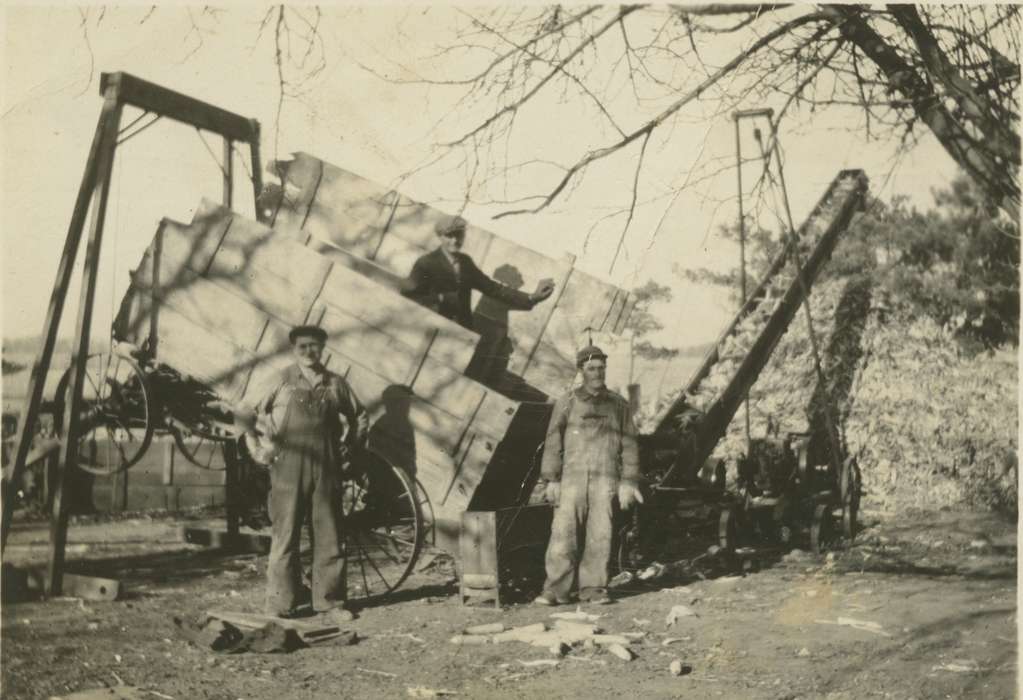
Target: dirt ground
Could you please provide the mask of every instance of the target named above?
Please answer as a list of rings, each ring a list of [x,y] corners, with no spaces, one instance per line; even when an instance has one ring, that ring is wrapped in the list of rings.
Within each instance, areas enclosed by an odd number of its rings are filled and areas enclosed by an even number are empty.
[[[509,626],[548,621],[551,610],[520,603],[503,609],[459,605],[452,568],[436,564],[416,574],[388,604],[361,610],[353,626],[361,640],[355,645],[311,647],[284,654],[219,654],[189,643],[172,620],[215,608],[259,612],[266,557],[225,554],[178,542],[179,520],[133,519],[71,526],[68,550],[70,570],[121,579],[126,593],[120,601],[103,603],[67,598],[4,605],[2,616],[2,690],[4,699],[45,698],[122,683],[147,690],[139,697],[184,699],[379,698],[410,697],[409,687],[448,691],[456,698],[607,698],[641,694],[645,698],[1008,698],[1017,696],[1016,525],[991,515],[945,512],[892,515],[864,512],[864,529],[853,547],[822,558],[795,551],[766,562],[754,573],[627,587],[613,605],[583,609],[603,615],[598,624],[610,633],[646,632],[631,645],[637,658],[626,662],[603,650],[574,649],[555,665],[525,665],[521,662],[554,658],[548,650],[514,642],[465,647],[448,642],[467,625],[500,621]],[[46,523],[19,522],[14,526],[6,559],[15,564],[41,563],[46,559]],[[667,626],[665,617],[673,605],[686,605],[695,613]],[[677,678],[667,670],[676,658],[692,670]]]

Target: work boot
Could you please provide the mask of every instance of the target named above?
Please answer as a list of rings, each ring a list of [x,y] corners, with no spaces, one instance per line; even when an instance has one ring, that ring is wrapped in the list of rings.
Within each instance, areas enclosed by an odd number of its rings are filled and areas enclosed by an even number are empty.
[[[534,604],[545,606],[554,606],[564,604],[569,601],[559,600],[552,591],[546,590],[534,599]]]
[[[329,622],[340,625],[353,621],[355,617],[354,613],[341,604],[324,611],[316,611],[316,615]]]
[[[580,591],[579,598],[579,602],[584,603],[603,605],[609,604],[613,602],[605,588],[593,588]]]

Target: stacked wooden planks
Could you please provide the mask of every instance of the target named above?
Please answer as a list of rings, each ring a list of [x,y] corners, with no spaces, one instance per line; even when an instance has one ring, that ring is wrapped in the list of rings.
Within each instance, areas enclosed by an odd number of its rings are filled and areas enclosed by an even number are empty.
[[[530,312],[513,312],[496,300],[476,295],[473,326],[482,336],[472,375],[516,397],[523,398],[513,387],[520,382],[540,393],[540,398],[557,396],[570,386],[576,374],[574,356],[588,329],[618,333],[623,329],[634,304],[627,292],[574,268],[571,256],[557,261],[470,224],[463,248],[486,274],[510,286],[532,292],[539,279],[552,278],[557,286],[554,297]],[[307,154],[297,153],[292,161],[276,164],[282,179],[281,197],[271,205],[273,228],[301,236],[306,244],[323,252],[332,251],[339,261],[384,284],[394,287],[408,274],[417,258],[437,246],[433,225],[447,214]]]
[[[224,399],[241,406],[257,400],[279,371],[292,361],[287,333],[292,325],[318,322],[328,333],[326,366],[346,377],[371,412],[371,447],[415,475],[429,500],[438,544],[446,549],[456,546],[460,513],[465,511],[515,414],[518,403],[462,375],[473,355],[478,336],[408,300],[290,237],[206,202],[189,226],[164,219],[135,273],[114,326],[117,339],[151,347],[157,360],[210,386]]]

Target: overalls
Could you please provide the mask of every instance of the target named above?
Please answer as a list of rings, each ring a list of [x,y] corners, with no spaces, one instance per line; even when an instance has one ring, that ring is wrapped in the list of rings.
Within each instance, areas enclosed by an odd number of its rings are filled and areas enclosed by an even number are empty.
[[[283,418],[279,423],[275,439],[279,452],[271,468],[271,490],[269,500],[269,511],[272,524],[272,544],[268,562],[267,611],[273,614],[287,613],[295,608],[302,585],[299,555],[302,524],[309,517],[313,555],[312,580],[312,606],[315,611],[327,610],[343,602],[346,596],[344,569],[343,539],[340,514],[340,478],[334,457],[334,439],[340,430],[329,381],[324,381],[313,387],[305,377],[297,376],[291,379],[291,390]]]
[[[604,390],[593,396],[582,390],[573,390],[555,404],[545,446],[542,471],[545,478],[560,481],[560,499],[554,514],[551,535],[545,559],[547,578],[544,588],[563,601],[568,601],[577,575],[580,598],[602,591],[607,587],[611,551],[614,501],[619,479],[638,479],[638,457],[635,439],[635,426],[626,401],[614,392]]]

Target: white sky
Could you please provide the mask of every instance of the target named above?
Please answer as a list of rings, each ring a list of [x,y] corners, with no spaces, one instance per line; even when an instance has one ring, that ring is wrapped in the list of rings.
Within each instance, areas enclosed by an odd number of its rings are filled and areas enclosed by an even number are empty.
[[[273,158],[278,93],[270,28],[257,40],[262,9],[233,8],[214,22],[192,10],[199,24],[210,28],[199,43],[186,10],[162,5],[143,23],[147,8],[108,9],[101,22],[94,6],[83,19],[78,9],[8,5],[3,11],[3,77],[0,128],[3,168],[0,208],[4,334],[9,337],[39,334],[77,190],[100,109],[99,72],[123,70],[262,122],[264,161]],[[474,124],[470,111],[450,113],[453,89],[386,83],[360,67],[357,61],[385,70],[442,46],[458,13],[451,7],[409,7],[396,4],[368,9],[328,8],[321,28],[328,50],[326,69],[310,82],[302,101],[285,100],[280,120],[278,152],[305,151],[379,182],[391,183],[430,156],[438,136],[429,129],[443,116],[446,137]],[[111,190],[93,335],[103,337],[126,285],[128,271],[139,261],[162,216],[188,221],[201,196],[220,199],[220,172],[193,128],[161,121],[119,149]],[[611,280],[629,288],[652,277],[676,288],[676,303],[663,311],[668,329],[659,340],[684,346],[716,338],[728,314],[725,294],[681,283],[671,267],[727,267],[738,255],[715,235],[717,227],[736,220],[734,203],[716,208],[701,204],[701,196],[733,197],[735,173],[731,170],[674,201],[663,199],[638,211]],[[787,156],[786,175],[798,224],[840,168],[866,169],[876,195],[905,194],[921,208],[931,204],[930,189],[948,184],[955,165],[929,137],[888,178],[890,151],[844,130],[841,115],[819,116],[781,137]],[[575,253],[580,267],[607,279],[609,258],[620,234],[620,220],[597,227],[584,253],[583,240],[607,207],[627,203],[636,150],[595,166],[572,197],[540,215],[489,220],[501,207],[469,205],[465,215],[485,227],[555,257]],[[654,153],[641,185],[650,197],[683,178],[696,156],[734,158],[733,125],[728,116],[705,120],[694,109],[672,139],[651,141]],[[599,127],[577,116],[576,107],[546,96],[531,113],[522,113],[522,130],[534,152],[511,153],[515,161],[537,156],[568,161],[577,148],[598,144]],[[411,178],[401,188],[410,196],[456,210],[465,190],[459,173],[435,170]],[[76,277],[65,313],[64,332],[72,331],[80,283]],[[538,173],[526,171],[507,185],[513,193],[536,184]],[[244,181],[236,189],[236,210],[252,213]],[[219,158],[221,144],[208,134],[205,139]],[[139,114],[126,108],[123,125]]]

